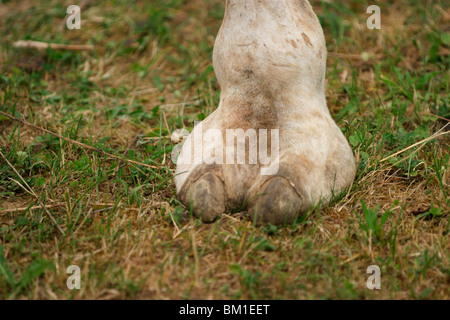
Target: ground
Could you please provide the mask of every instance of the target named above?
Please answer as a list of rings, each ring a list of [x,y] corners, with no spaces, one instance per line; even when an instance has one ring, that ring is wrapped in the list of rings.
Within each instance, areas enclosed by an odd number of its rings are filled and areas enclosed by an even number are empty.
[[[220,93],[211,62],[213,41],[222,20],[224,0],[86,1],[1,1],[0,6],[0,111],[7,113],[0,116],[0,299],[396,299],[449,299],[450,273],[449,257],[450,181],[449,96],[450,12],[444,1],[389,1],[381,3],[381,30],[369,30],[366,25],[368,1],[311,1],[324,29],[329,53],[326,80],[326,94],[331,113],[351,144],[358,162],[357,177],[351,188],[328,205],[314,208],[292,226],[253,225],[243,212],[230,213],[211,224],[200,223],[176,199],[173,177],[175,167],[170,156],[175,144],[169,139],[174,129],[192,129],[194,121],[203,119],[217,107]],[[55,43],[93,45],[91,52],[13,48],[14,41],[33,40]],[[81,5],[81,30],[70,30],[65,26],[66,8],[73,3]],[[369,265],[381,267],[381,290],[369,290],[366,285]],[[69,290],[66,285],[70,264],[81,268],[81,290]],[[27,121],[20,122],[6,115]]]

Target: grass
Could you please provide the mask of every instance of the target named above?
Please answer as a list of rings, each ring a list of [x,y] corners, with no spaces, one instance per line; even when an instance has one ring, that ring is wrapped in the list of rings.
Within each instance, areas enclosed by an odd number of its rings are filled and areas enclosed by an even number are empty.
[[[103,151],[98,153],[0,115],[0,192],[0,299],[419,299],[449,299],[450,140],[448,134],[432,135],[449,131],[449,93],[450,13],[444,1],[398,1],[381,4],[382,30],[367,30],[366,25],[368,1],[312,2],[324,28],[329,52],[326,91],[330,111],[350,142],[358,161],[357,177],[351,188],[325,207],[313,209],[295,225],[255,227],[245,216],[230,213],[212,224],[201,224],[177,201],[172,180],[175,167],[169,157],[174,146],[169,137],[174,130],[193,127],[193,122],[204,119],[218,104],[220,91],[211,64],[212,46],[223,15],[223,0],[169,0],[141,1],[103,0],[89,3],[81,12],[82,30],[69,30],[63,26],[67,5],[57,1],[0,1],[0,5],[0,111]],[[12,48],[12,42],[25,39],[61,43],[95,45],[94,52],[37,51]],[[367,290],[367,267],[376,264],[381,268],[382,290]],[[68,266],[77,265],[81,270],[81,290],[67,290]],[[148,166],[132,164],[119,158],[141,162]]]

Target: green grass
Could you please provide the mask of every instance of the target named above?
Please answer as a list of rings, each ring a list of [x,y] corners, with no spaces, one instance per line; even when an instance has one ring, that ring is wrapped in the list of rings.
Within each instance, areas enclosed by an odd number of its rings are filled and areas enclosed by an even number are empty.
[[[93,2],[82,10],[82,30],[67,30],[63,25],[66,9],[59,1],[26,1],[0,1],[0,111],[111,154],[151,166],[135,165],[91,150],[0,116],[0,150],[8,162],[0,156],[0,299],[104,299],[125,298],[180,299],[449,299],[450,142],[448,133],[429,139],[449,123],[449,14],[444,1],[398,1],[381,5],[382,30],[367,30],[366,25],[368,1],[311,2],[324,28],[328,48],[327,95],[329,109],[351,144],[358,161],[357,177],[351,189],[323,208],[315,208],[294,225],[256,227],[242,214],[228,214],[212,224],[201,224],[176,200],[173,176],[171,131],[185,127],[191,130],[195,121],[203,119],[218,106],[220,92],[211,63],[213,43],[223,15],[223,0],[166,1],[138,1],[104,0]],[[59,43],[95,45],[93,52],[36,51],[13,48],[12,42],[27,39]],[[374,264],[381,268],[382,290],[373,291],[366,289],[367,267]],[[81,290],[69,291],[66,286],[68,266],[77,264],[81,270]]]

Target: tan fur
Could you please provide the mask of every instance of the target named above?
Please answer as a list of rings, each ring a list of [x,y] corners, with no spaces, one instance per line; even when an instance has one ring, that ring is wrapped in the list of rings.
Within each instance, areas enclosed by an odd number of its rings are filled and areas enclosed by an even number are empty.
[[[279,129],[280,143],[280,163],[278,173],[274,176],[260,176],[260,164],[213,164],[181,164],[177,166],[175,181],[179,198],[189,208],[192,204],[195,214],[210,222],[224,211],[235,210],[247,204],[252,218],[260,222],[282,223],[290,222],[320,200],[329,201],[333,192],[340,192],[354,180],[355,164],[353,154],[344,136],[331,117],[326,105],[324,90],[326,61],[326,48],[322,28],[309,3],[305,0],[227,0],[225,17],[215,43],[213,59],[214,68],[222,91],[219,108],[202,122],[203,132],[213,127],[225,133],[225,129]],[[199,125],[193,132],[201,130]],[[191,135],[185,145],[191,142]]]

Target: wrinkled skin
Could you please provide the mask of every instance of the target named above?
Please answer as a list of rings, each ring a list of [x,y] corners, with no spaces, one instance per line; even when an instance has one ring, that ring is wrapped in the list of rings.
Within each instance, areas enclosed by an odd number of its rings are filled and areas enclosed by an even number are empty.
[[[327,52],[322,27],[307,0],[227,0],[225,16],[214,46],[213,65],[222,91],[218,108],[198,126],[194,127],[193,134],[213,128],[222,131],[224,138],[226,129],[279,129],[279,169],[275,175],[261,175],[261,164],[206,164],[178,163],[175,178],[178,198],[200,218],[209,223],[225,212],[247,208],[250,217],[257,223],[267,222],[274,224],[290,223],[319,201],[328,202],[333,194],[339,193],[352,183],[355,175],[355,160],[348,142],[333,120],[327,108],[324,90],[326,61]],[[186,147],[193,142],[192,134],[185,141],[182,153],[187,154],[194,152]],[[203,149],[214,146],[218,141],[203,141]],[[224,155],[230,151],[223,148]]]

